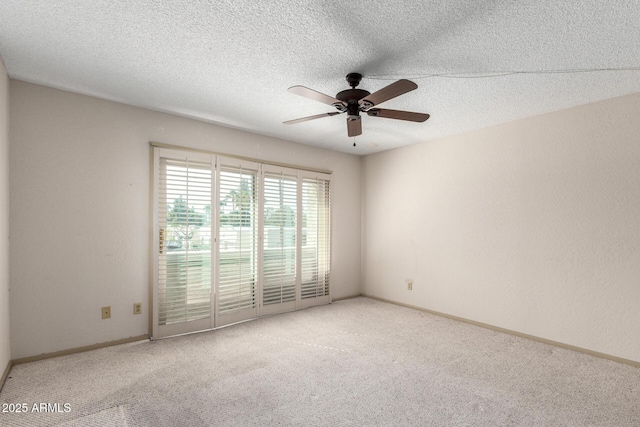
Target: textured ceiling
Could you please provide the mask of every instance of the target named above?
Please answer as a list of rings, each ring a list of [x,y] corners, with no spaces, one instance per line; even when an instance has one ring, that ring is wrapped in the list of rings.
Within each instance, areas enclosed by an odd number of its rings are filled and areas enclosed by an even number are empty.
[[[18,79],[203,120],[315,146],[363,155],[638,91],[640,87],[640,0],[602,2],[594,0],[458,1],[453,0],[285,1],[226,0],[222,1],[138,0],[1,0],[0,5],[0,52],[11,78]],[[418,89],[382,104],[386,108],[431,113],[431,118],[423,124],[363,116],[363,134],[356,138],[356,148],[347,134],[344,114],[287,126],[282,121],[332,111],[333,107],[286,92],[289,86],[302,85],[332,96],[348,87],[344,77],[348,72],[361,72],[365,77],[359,87],[373,92],[403,77],[418,83]],[[526,73],[497,75],[517,71]]]

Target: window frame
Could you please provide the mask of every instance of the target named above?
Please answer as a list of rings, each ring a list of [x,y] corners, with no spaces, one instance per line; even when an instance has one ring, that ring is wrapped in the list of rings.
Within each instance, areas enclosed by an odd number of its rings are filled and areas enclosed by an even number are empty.
[[[330,199],[332,174],[328,171],[266,162],[258,160],[187,148],[151,143],[153,164],[151,188],[152,192],[151,263],[152,274],[150,288],[153,310],[151,314],[152,330],[152,338],[160,338],[184,333],[208,330],[245,320],[305,308],[310,306],[331,303],[330,271],[331,267],[331,206]],[[158,210],[159,202],[159,166],[161,158],[187,158],[192,160],[210,163],[212,173],[211,212],[211,314],[208,319],[209,324],[199,321],[196,330],[183,330],[178,326],[161,331],[159,327],[158,296],[158,280],[160,233]],[[232,169],[249,170],[255,172],[257,223],[257,274],[254,295],[256,303],[254,311],[236,316],[221,316],[219,306],[221,225],[219,204],[221,196],[220,184],[221,180],[221,173],[225,168]],[[263,305],[264,277],[265,221],[265,177],[271,174],[283,174],[295,179],[296,192],[295,235],[295,298],[287,303],[270,306]],[[324,267],[327,283],[325,292],[315,297],[302,298],[303,204],[303,189],[305,180],[315,180],[323,181],[327,185],[326,198],[326,228],[325,232],[327,259]]]

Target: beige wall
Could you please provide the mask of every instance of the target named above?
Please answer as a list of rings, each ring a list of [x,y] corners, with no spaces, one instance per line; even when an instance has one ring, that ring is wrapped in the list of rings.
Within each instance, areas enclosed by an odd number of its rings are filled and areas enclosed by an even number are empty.
[[[9,146],[9,122],[9,79],[4,65],[0,57],[0,377],[1,377],[10,359],[10,329],[9,306]]]
[[[311,147],[31,84],[10,80],[11,134],[11,244],[12,268],[11,321],[12,359],[146,334],[148,329],[149,192],[150,140],[333,171],[333,230],[332,298],[357,295],[360,291],[360,158],[354,156]],[[112,318],[104,321],[100,319],[100,307],[111,305]],[[144,302],[142,316],[132,315],[132,303]]]
[[[640,94],[627,96],[360,158],[12,80],[8,98],[6,73],[0,72],[0,161],[5,167],[5,179],[0,178],[0,192],[6,187],[7,114],[1,110],[10,100],[11,256],[11,358],[19,358],[145,334],[147,330],[149,228],[149,140],[201,148],[262,159],[334,170],[332,296],[338,298],[364,293],[640,362],[640,343],[637,339],[640,262],[640,146],[637,142],[640,131]],[[8,281],[0,276],[0,356],[8,359]],[[112,319],[103,322],[98,314],[101,305],[112,305]],[[7,209],[0,209],[0,237],[6,239]],[[144,316],[131,315],[132,302],[144,301]],[[7,263],[6,246],[0,245],[0,263]],[[407,291],[405,279],[414,279],[414,291]]]
[[[626,96],[464,134],[372,155],[363,159],[363,293],[400,302],[635,361],[640,361],[640,309],[640,119],[640,93]],[[413,290],[408,292],[405,279],[414,279]]]

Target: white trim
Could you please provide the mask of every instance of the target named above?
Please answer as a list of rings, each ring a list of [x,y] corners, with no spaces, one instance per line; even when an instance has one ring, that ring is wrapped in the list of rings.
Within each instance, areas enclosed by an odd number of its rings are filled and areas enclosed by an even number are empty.
[[[227,153],[222,153],[209,150],[190,148],[176,145],[161,143],[162,142],[149,141],[150,146],[174,150],[180,150],[195,153],[203,153],[211,155],[216,155],[259,163],[263,165],[271,165],[279,167],[291,168],[301,170],[326,174],[332,174],[333,171],[310,167],[276,162],[229,154]]]

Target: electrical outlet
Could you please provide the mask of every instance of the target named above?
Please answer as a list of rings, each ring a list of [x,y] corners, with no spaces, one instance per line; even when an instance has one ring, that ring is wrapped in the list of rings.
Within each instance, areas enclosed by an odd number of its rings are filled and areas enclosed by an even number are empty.
[[[102,319],[106,319],[111,318],[111,309],[110,307],[111,306],[101,307]]]
[[[413,280],[411,279],[407,279],[406,281],[407,285],[407,289],[410,290],[412,290],[413,284]]]
[[[141,303],[134,303],[133,306],[133,314],[141,314],[142,312],[142,308]]]

